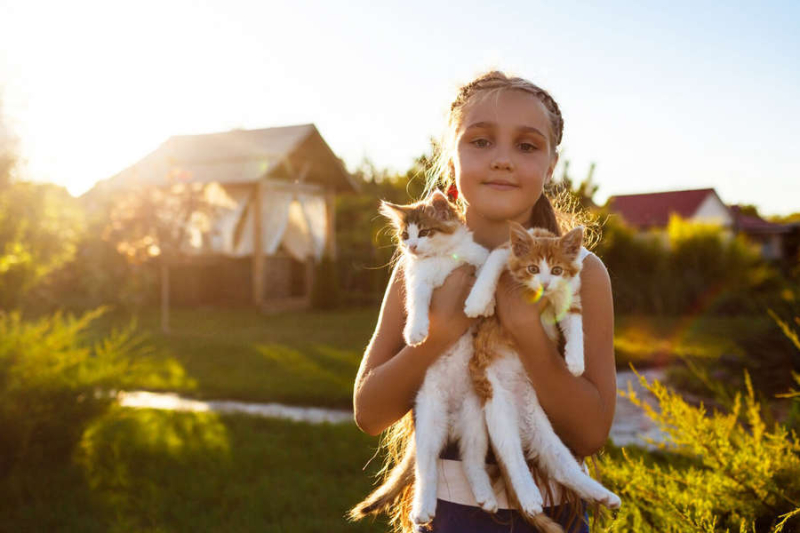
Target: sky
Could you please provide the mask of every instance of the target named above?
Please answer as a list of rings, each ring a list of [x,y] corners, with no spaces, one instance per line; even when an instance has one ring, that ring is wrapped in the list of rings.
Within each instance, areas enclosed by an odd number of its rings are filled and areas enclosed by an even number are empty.
[[[551,92],[564,112],[565,128],[560,160],[569,160],[572,178],[582,179],[594,161],[601,204],[609,195],[713,187],[727,204],[755,204],[763,214],[789,214],[800,209],[800,2],[576,2],[572,1],[480,2],[314,2],[139,0],[135,2],[0,0],[0,92],[6,124],[19,140],[26,178],[63,184],[76,196],[140,159],[172,135],[314,123],[335,153],[353,170],[366,156],[378,166],[401,172],[429,148],[429,139],[442,133],[448,107],[459,85],[491,67],[530,79]]]

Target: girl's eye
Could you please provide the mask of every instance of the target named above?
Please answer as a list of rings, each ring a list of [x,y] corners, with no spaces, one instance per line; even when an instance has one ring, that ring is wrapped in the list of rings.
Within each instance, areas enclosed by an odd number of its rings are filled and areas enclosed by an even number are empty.
[[[555,275],[561,275],[563,271],[562,267],[556,266],[551,271],[552,274]]]
[[[470,143],[476,146],[480,148],[487,147],[490,143],[488,140],[484,139],[477,139],[473,141]]]
[[[531,143],[520,143],[520,145],[519,145],[523,152],[531,152],[536,150],[537,146]]]
[[[528,272],[529,272],[533,274],[538,274],[539,272],[539,270],[538,266],[534,265],[529,265],[527,268]]]
[[[407,240],[409,237],[408,233],[405,230],[401,235],[401,236],[403,240]]]

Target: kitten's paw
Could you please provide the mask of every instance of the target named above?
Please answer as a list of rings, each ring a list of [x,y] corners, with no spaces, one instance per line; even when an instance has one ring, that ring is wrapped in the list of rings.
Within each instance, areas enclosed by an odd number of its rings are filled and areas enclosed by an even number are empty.
[[[621,504],[621,499],[614,493],[606,490],[603,497],[596,500],[601,504],[605,506],[610,509],[616,509],[620,508]]]
[[[520,510],[529,517],[533,517],[543,512],[543,501],[541,495],[538,491],[533,491],[526,494],[518,494],[518,499],[520,506]]]
[[[478,498],[476,495],[476,500],[480,508],[487,512],[491,514],[495,514],[499,507],[495,496],[493,493],[484,498]]]
[[[404,329],[404,338],[407,344],[411,346],[417,345],[423,342],[427,336],[428,332],[428,321],[418,321],[413,322],[408,321]]]
[[[483,316],[491,316],[494,312],[495,303],[494,298],[487,299],[480,296],[471,294],[465,302],[465,309],[464,309],[466,316],[473,318]]]
[[[431,522],[435,516],[436,504],[436,500],[434,497],[432,504],[430,500],[425,502],[415,500],[413,506],[412,505],[411,518],[412,522],[417,525],[422,525]]]
[[[578,376],[583,375],[585,367],[583,357],[579,358],[581,359],[567,358],[566,361],[568,369],[573,375]]]

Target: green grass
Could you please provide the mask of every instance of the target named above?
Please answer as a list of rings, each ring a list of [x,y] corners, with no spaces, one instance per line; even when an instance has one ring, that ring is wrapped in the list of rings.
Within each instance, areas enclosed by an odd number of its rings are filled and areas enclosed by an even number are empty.
[[[248,309],[174,309],[171,315],[171,334],[165,335],[160,332],[158,310],[148,310],[135,317],[139,328],[148,334],[150,343],[156,347],[154,357],[160,366],[169,366],[173,374],[184,379],[153,379],[137,384],[141,388],[155,390],[176,390],[198,398],[219,398],[347,408],[352,407],[352,386],[363,352],[370,338],[377,319],[377,309],[340,310],[328,312],[299,312],[265,316]],[[96,336],[104,335],[114,326],[119,327],[128,323],[132,317],[112,314],[96,322],[95,331]]]
[[[161,334],[158,309],[145,310],[134,317],[118,314],[110,314],[100,319],[94,327],[96,336],[105,335],[112,327],[126,325],[133,317],[155,347],[151,376],[132,386],[150,390],[175,390],[194,397],[208,399],[230,399],[345,408],[351,408],[353,382],[364,350],[371,336],[377,317],[378,309],[349,309],[324,312],[296,312],[273,315],[262,315],[250,309],[198,308],[176,308],[171,313],[172,332],[167,335]],[[630,362],[639,368],[670,365],[681,355],[710,360],[717,359],[724,354],[745,355],[744,347],[752,349],[754,340],[775,335],[776,328],[767,315],[755,317],[673,317],[629,316],[617,317],[615,337],[616,362],[619,369],[627,369]]]
[[[385,523],[368,521],[352,524],[343,519],[345,512],[369,492],[378,459],[364,472],[362,468],[374,452],[378,440],[363,434],[352,424],[318,425],[240,416],[115,408],[88,426],[70,463],[44,472],[28,471],[0,484],[0,531],[131,532],[143,531],[174,532],[287,532],[386,531]]]

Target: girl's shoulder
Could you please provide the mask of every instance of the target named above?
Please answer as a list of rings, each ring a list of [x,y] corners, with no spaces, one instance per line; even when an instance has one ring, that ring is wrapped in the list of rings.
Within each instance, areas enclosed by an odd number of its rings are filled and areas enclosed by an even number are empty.
[[[582,263],[586,257],[590,255],[596,257],[599,261],[599,257],[598,257],[592,252],[582,245],[578,256],[578,261]]]

